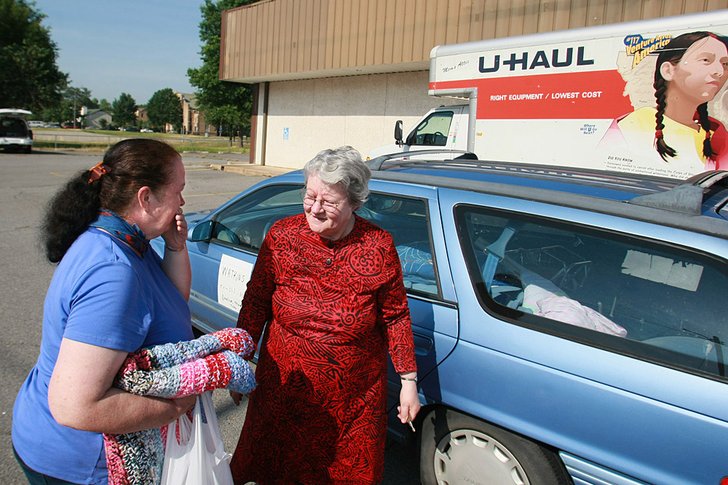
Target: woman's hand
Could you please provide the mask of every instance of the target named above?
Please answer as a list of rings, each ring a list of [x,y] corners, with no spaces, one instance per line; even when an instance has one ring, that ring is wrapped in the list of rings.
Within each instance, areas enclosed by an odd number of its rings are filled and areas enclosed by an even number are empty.
[[[162,235],[165,245],[164,257],[162,261],[162,267],[165,273],[173,283],[185,300],[189,300],[191,285],[191,270],[188,251],[186,249],[187,223],[180,206],[178,211],[167,230]]]
[[[181,206],[170,224],[169,228],[162,234],[165,244],[171,251],[176,252],[185,248],[187,236],[187,223],[181,208]]]
[[[414,421],[421,407],[417,391],[417,385],[416,381],[408,381],[404,380],[400,382],[402,385],[400,393],[400,404],[398,407],[398,417],[403,424]]]
[[[182,397],[171,400],[175,404],[175,408],[177,412],[175,419],[185,413],[193,409],[196,403],[197,395],[192,395],[190,396]]]

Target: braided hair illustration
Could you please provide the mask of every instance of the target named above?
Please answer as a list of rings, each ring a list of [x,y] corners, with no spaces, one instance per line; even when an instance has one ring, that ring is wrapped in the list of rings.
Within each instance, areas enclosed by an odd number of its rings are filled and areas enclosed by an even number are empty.
[[[709,32],[699,31],[680,35],[672,39],[659,53],[655,69],[653,86],[655,90],[656,105],[655,148],[663,160],[668,161],[667,157],[674,157],[678,154],[675,149],[668,145],[664,138],[663,132],[664,126],[664,115],[667,104],[667,90],[669,81],[664,78],[661,67],[666,61],[676,67],[688,49],[697,41],[710,37],[718,40],[728,47],[726,40]],[[706,101],[697,106],[695,120],[705,132],[705,138],[703,142],[703,154],[708,160],[717,155],[711,144],[711,132],[712,128]]]

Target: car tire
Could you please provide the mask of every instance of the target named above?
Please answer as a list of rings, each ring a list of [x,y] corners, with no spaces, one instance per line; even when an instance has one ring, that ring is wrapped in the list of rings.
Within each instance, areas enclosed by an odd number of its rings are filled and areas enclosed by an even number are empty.
[[[466,483],[553,485],[571,483],[566,471],[557,454],[544,446],[495,426],[450,410],[437,409],[425,417],[421,425],[420,458],[420,478],[423,485]]]
[[[32,151],[32,147],[28,146],[26,147],[25,147],[24,151],[26,154],[30,154]]]

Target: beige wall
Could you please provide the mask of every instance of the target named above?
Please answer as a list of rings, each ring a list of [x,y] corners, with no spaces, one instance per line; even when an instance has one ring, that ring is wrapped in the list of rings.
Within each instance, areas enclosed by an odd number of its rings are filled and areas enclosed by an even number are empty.
[[[727,8],[728,0],[266,0],[223,12],[222,21],[220,79],[250,83],[265,81],[427,69],[431,47],[440,45],[653,18]]]
[[[270,83],[266,145],[266,165],[300,168],[320,150],[350,144],[360,151],[365,158],[371,149],[393,142],[393,129],[396,119],[403,119],[406,131],[412,128],[415,122],[430,108],[444,104],[451,104],[458,101],[441,98],[432,98],[427,95],[428,71],[409,72],[346,77],[276,82]],[[283,136],[286,128],[288,133],[288,140]]]

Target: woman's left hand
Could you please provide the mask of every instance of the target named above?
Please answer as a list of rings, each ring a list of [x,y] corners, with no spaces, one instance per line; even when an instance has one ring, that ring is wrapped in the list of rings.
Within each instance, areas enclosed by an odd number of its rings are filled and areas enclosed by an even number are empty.
[[[402,387],[400,393],[400,404],[398,407],[398,417],[403,424],[414,421],[421,407],[418,395],[416,382],[406,381],[402,381]]]
[[[186,244],[187,234],[187,223],[181,208],[180,208],[174,219],[167,230],[162,235],[166,246],[170,247],[173,251],[178,251],[184,248]]]

